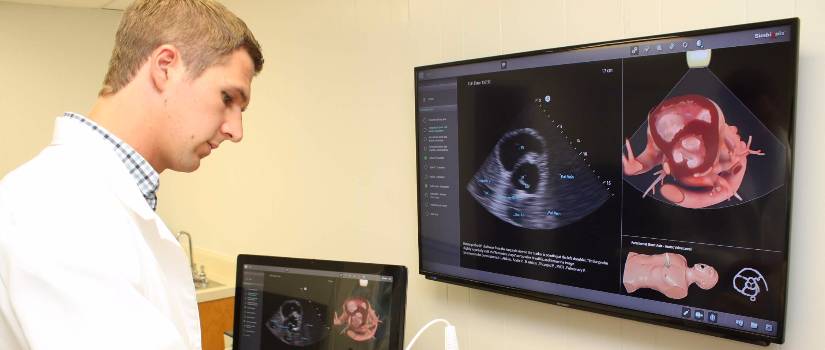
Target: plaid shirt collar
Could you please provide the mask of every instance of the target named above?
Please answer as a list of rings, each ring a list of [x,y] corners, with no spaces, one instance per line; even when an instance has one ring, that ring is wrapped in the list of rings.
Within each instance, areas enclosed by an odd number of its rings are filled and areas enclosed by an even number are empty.
[[[103,128],[92,121],[79,114],[67,112],[63,116],[75,120],[89,127],[98,133],[106,140],[111,143],[116,154],[126,167],[129,173],[131,174],[137,185],[150,207],[155,211],[157,204],[157,197],[156,193],[159,187],[159,175],[143,157],[129,145]]]

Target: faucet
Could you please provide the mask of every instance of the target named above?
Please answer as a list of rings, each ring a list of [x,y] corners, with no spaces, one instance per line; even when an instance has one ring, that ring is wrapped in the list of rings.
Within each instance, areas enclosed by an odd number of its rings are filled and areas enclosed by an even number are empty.
[[[193,259],[192,246],[192,242],[191,235],[188,233],[184,231],[179,231],[179,232],[176,236],[177,240],[181,243],[181,236],[186,236],[187,238],[187,243],[189,251],[188,257],[189,259],[189,263],[190,269],[193,277],[194,279],[196,269],[196,265],[194,263]]]
[[[187,236],[187,241],[189,253],[188,255],[189,259],[189,263],[191,271],[191,275],[194,282],[198,283],[202,287],[206,287],[208,284],[208,280],[206,276],[205,270],[203,265],[201,265],[200,271],[198,274],[196,266],[194,262],[193,257],[192,239],[190,234],[184,231],[180,231],[176,236],[177,240],[181,243],[181,236]]]

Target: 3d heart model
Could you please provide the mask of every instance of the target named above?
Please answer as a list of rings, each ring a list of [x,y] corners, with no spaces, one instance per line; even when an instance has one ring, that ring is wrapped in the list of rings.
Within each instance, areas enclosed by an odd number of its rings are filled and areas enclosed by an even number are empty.
[[[354,297],[346,299],[342,306],[342,313],[339,315],[336,311],[333,321],[335,326],[344,326],[340,334],[346,333],[347,336],[356,341],[366,341],[374,338],[376,332],[380,321],[378,316],[368,301],[362,298]]]
[[[747,156],[752,155],[764,155],[763,151],[751,149],[751,136],[746,143],[740,138],[737,127],[726,123],[724,113],[714,101],[701,95],[683,95],[666,99],[648,114],[647,141],[646,147],[639,156],[634,155],[629,140],[626,140],[627,155],[623,155],[623,174],[630,176],[644,174],[661,164],[661,169],[654,173],[657,177],[644,193],[643,198],[659,184],[662,197],[676,205],[688,208],[703,208],[715,205],[732,197],[742,200],[737,192],[742,183],[747,166]]]

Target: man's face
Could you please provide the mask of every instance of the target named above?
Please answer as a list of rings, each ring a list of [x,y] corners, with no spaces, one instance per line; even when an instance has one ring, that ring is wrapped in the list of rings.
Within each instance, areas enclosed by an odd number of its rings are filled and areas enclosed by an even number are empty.
[[[200,76],[193,80],[188,76],[177,81],[169,91],[164,103],[165,117],[161,124],[163,130],[157,130],[159,137],[160,157],[165,168],[183,172],[191,172],[199,167],[201,159],[207,156],[225,140],[239,142],[243,136],[241,114],[249,103],[251,88],[251,83],[254,73],[252,60],[244,49],[237,49],[221,61],[206,69]]]

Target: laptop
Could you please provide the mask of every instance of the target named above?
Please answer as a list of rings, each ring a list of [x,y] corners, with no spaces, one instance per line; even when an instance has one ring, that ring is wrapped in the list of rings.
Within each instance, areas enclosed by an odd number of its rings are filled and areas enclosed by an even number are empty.
[[[233,350],[286,349],[323,350],[402,350],[407,282],[407,270],[405,266],[365,263],[248,255],[239,255],[237,261],[236,286],[233,331]]]

